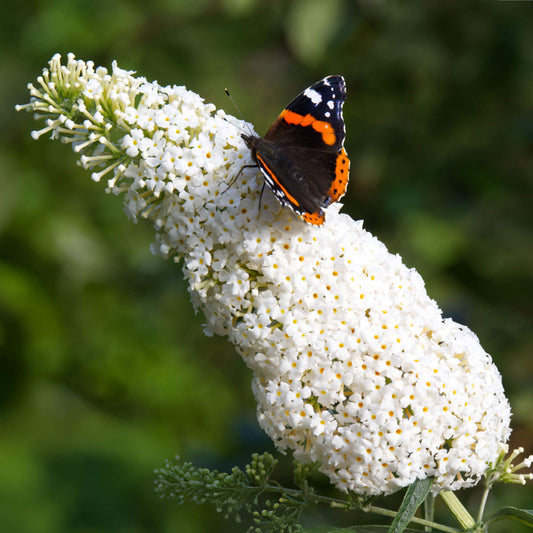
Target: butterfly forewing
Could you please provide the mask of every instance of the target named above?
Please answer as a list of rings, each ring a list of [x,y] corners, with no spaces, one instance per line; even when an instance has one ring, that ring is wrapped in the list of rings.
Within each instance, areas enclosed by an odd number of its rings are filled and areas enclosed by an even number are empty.
[[[308,88],[291,101],[278,117],[266,134],[265,139],[274,140],[279,143],[318,149],[325,151],[337,152],[342,148],[345,137],[345,130],[342,112],[343,105],[346,99],[346,90],[344,80],[342,76],[335,75],[326,77]]]

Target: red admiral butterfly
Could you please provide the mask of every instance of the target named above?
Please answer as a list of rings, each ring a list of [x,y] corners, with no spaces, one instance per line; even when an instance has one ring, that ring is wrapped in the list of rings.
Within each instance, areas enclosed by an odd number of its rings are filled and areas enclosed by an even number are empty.
[[[324,208],[341,198],[345,193],[349,177],[349,160],[343,146],[345,135],[342,107],[346,97],[346,88],[343,76],[334,75],[326,77],[312,85],[296,97],[282,112],[269,129],[264,138],[242,134],[243,139],[252,152],[252,157],[264,176],[265,181],[282,204],[291,208],[306,222],[316,225],[322,225],[325,219]]]

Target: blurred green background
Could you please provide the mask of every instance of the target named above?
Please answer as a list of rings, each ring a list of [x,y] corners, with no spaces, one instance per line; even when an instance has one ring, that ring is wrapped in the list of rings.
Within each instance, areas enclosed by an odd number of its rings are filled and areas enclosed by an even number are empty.
[[[93,183],[67,146],[29,137],[36,125],[29,114],[14,112],[14,104],[28,102],[27,83],[33,81],[55,52],[66,53],[109,67],[112,60],[162,84],[183,84],[233,114],[223,90],[228,87],[246,117],[263,134],[280,110],[300,89],[328,74],[344,74],[348,86],[346,147],[353,163],[344,209],[418,270],[446,315],[472,327],[499,367],[514,411],[512,443],[533,452],[532,216],[533,204],[533,6],[528,2],[387,2],[376,0],[294,0],[286,3],[263,0],[156,0],[149,2],[118,0],[28,0],[24,2],[3,1],[0,22],[0,354],[0,532],[5,533],[108,533],[242,531],[209,508],[181,507],[158,499],[153,490],[153,469],[177,454],[205,466],[227,469],[272,446],[257,426],[248,370],[224,339],[203,337],[200,316],[194,316],[179,267],[150,254],[151,226],[127,222],[119,199],[103,194],[104,185]],[[490,499],[489,509],[508,503],[533,509],[532,489],[499,487]],[[358,517],[329,517],[317,510],[311,520],[339,525],[353,523]],[[471,490],[466,497],[473,506],[479,499],[479,491]],[[507,523],[499,531],[524,531]]]

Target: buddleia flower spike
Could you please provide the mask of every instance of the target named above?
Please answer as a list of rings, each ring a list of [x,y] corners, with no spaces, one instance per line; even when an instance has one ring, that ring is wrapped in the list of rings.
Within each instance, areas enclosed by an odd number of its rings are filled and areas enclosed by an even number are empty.
[[[243,172],[225,194],[221,193],[244,165],[253,164],[252,155],[238,128],[224,119],[226,114],[182,86],[161,86],[120,68],[114,63],[111,71],[69,56],[65,65],[55,55],[35,86],[30,86],[31,102],[23,107],[46,123],[33,137],[47,135],[70,144],[95,181],[106,181],[108,192],[122,195],[129,217],[151,219],[157,235],[152,251],[181,262],[194,307],[205,314],[205,333],[228,336],[251,371],[259,423],[281,452],[291,450],[298,461],[320,463],[320,468],[339,489],[369,495],[391,493],[422,478],[434,477],[433,491],[464,488],[475,484],[499,457],[501,446],[509,437],[510,410],[499,372],[470,329],[442,316],[439,306],[428,296],[421,276],[362,227],[363,223],[340,213],[340,202],[324,208],[325,222],[320,226],[305,223],[266,191],[258,214],[258,200],[263,181],[260,173]]]

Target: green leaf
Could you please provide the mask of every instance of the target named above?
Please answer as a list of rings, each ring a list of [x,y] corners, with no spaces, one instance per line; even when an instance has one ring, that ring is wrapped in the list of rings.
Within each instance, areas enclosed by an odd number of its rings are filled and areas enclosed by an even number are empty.
[[[489,518],[486,522],[488,524],[499,520],[506,519],[510,519],[515,520],[533,528],[533,510],[526,510],[513,507],[505,507],[500,510]]]
[[[407,526],[413,517],[418,507],[422,504],[429,493],[433,482],[433,478],[427,478],[422,480],[418,480],[409,486],[403,500],[399,510],[392,523],[387,533],[400,533],[406,531]]]

